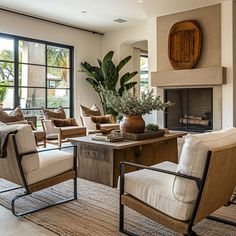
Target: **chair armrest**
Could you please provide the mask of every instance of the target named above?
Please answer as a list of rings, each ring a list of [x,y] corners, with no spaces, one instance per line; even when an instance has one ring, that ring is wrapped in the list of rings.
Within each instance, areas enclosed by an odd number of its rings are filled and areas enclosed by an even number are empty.
[[[43,127],[45,132],[48,134],[54,133],[58,133],[59,131],[58,127],[55,126],[51,120],[42,120]]]
[[[152,167],[142,165],[134,163],[126,162],[122,161],[121,163],[120,161],[120,176],[121,180],[120,181],[124,192],[124,183],[125,167],[126,165],[140,168],[141,169],[146,169],[163,173],[180,177],[191,180],[195,181],[199,189],[201,189],[200,188],[202,184],[202,179],[192,176],[179,173],[163,169]]]
[[[27,152],[19,154],[19,155],[22,159],[23,156],[32,155],[30,154],[45,152],[55,150],[59,150],[64,149],[73,148],[74,152],[78,151],[77,150],[77,146],[75,145],[69,145],[71,146],[66,146],[55,148],[46,149],[33,151],[29,152]]]
[[[91,117],[82,117],[83,121],[82,123],[83,123],[87,130],[96,130],[96,124],[92,121]]]

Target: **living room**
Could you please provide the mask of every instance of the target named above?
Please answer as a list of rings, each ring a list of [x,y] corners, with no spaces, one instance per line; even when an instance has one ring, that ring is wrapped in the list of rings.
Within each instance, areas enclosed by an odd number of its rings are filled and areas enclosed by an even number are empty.
[[[0,104],[0,160],[1,164],[0,171],[0,219],[0,235],[121,235],[134,233],[140,235],[236,235],[235,181],[236,109],[236,4],[236,0],[166,0],[74,1],[44,1],[39,3],[34,0],[0,0]],[[132,115],[136,115],[135,121],[127,120]],[[12,186],[15,190],[5,191]],[[18,121],[12,118],[19,115]]]

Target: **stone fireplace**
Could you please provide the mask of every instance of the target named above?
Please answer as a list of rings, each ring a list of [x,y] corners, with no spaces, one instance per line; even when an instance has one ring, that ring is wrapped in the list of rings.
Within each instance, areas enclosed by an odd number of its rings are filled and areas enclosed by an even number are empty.
[[[156,118],[158,124],[162,127],[166,127],[172,129],[177,129],[190,131],[203,132],[207,130],[218,130],[223,128],[224,120],[228,120],[222,113],[227,108],[225,105],[227,99],[232,95],[230,94],[225,94],[226,89],[230,89],[230,77],[231,73],[224,61],[226,56],[222,52],[222,46],[221,41],[222,37],[221,20],[222,9],[220,4],[187,11],[165,16],[157,17],[156,24],[157,31],[156,36],[156,67],[152,66],[151,79],[151,86],[156,88],[157,93],[163,100],[169,100],[176,104],[172,107],[168,108],[167,112],[158,112]],[[200,24],[202,31],[202,48],[200,58],[197,64],[193,69],[175,70],[170,63],[168,56],[168,38],[169,32],[173,24],[187,20],[195,20]]]

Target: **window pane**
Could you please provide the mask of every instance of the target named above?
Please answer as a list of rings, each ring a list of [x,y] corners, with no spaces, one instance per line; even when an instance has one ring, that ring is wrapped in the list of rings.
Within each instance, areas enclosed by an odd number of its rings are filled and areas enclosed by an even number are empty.
[[[52,68],[48,67],[47,76],[47,86],[50,88],[69,88],[69,70],[67,69],[56,68]]]
[[[0,41],[0,60],[13,61],[14,61],[14,41],[13,39],[9,39],[3,38],[1,36]]]
[[[144,92],[148,90],[148,57],[146,56],[141,56],[140,59],[140,93]]]
[[[2,100],[3,104],[3,108],[6,109],[12,109],[14,106],[14,89],[10,87],[6,87],[0,86],[0,100]]]
[[[45,87],[45,67],[43,66],[34,66],[30,65],[20,64],[19,67],[19,85],[22,86],[26,86],[41,87]]]
[[[20,99],[20,103],[22,108],[41,108],[43,105],[45,108],[45,89],[31,88],[20,88],[19,91]]]
[[[47,49],[47,54],[48,66],[57,66],[67,68],[69,67],[69,49],[62,48],[60,47],[48,46]]]
[[[45,45],[43,44],[33,42],[25,41],[19,41],[19,62],[28,63],[38,64],[45,65]]]
[[[6,82],[7,84],[12,86],[14,83],[14,63],[0,62],[0,82]]]
[[[69,107],[69,90],[63,89],[48,89],[48,95],[47,99],[48,99],[47,103],[47,107],[52,108],[58,108],[60,106],[65,107]]]

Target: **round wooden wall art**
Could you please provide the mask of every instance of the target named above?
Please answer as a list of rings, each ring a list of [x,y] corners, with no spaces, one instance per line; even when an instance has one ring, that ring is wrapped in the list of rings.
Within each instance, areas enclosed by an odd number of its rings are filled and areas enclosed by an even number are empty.
[[[173,25],[169,33],[168,46],[168,54],[171,65],[176,69],[190,69],[194,67],[198,61],[201,51],[202,34],[201,29],[197,21],[191,20],[187,21],[184,21],[176,23]]]

